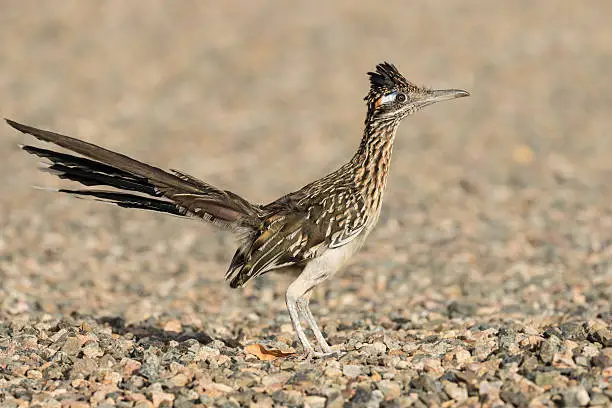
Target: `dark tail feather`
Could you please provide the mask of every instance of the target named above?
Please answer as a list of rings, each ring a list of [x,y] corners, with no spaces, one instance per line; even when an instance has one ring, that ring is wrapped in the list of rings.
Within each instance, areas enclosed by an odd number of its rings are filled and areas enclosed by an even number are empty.
[[[118,192],[90,190],[82,190],[60,189],[56,191],[70,194],[79,197],[90,197],[96,200],[114,204],[124,208],[131,208],[148,210],[166,213],[178,216],[183,216],[186,214],[178,208],[173,203],[159,199],[145,197],[134,194]]]
[[[27,145],[21,147],[22,149],[29,153],[49,160],[52,164],[42,170],[53,173],[60,178],[78,182],[86,186],[108,186],[123,190],[135,191],[153,196],[159,196],[160,194],[156,192],[155,187],[144,178],[138,177],[108,165],[84,158]]]
[[[51,161],[50,165],[42,170],[53,173],[60,178],[77,182],[89,187],[94,186],[104,186],[126,191],[132,191],[149,195],[153,197],[160,196],[153,185],[144,178],[136,176],[111,166],[88,159],[37,147],[26,145],[21,147],[26,152]],[[130,193],[99,190],[86,190],[58,189],[59,192],[68,193],[83,198],[88,198],[113,204],[126,208],[135,208],[167,213],[179,216],[187,214],[173,203],[165,200],[147,197]]]

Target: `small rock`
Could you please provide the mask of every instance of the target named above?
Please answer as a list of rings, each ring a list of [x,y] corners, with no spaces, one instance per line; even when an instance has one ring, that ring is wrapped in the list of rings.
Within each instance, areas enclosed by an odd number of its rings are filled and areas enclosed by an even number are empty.
[[[89,384],[90,383],[86,380],[82,379],[78,378],[80,379],[74,379],[71,383],[71,385],[75,388],[87,387]]]
[[[443,370],[440,359],[436,358],[427,358],[423,360],[424,364],[424,368],[426,372],[431,373],[438,374],[443,372]]]
[[[327,402],[326,403],[325,408],[343,408],[345,405],[345,401],[343,396],[339,393],[335,393],[335,394],[328,396]]]
[[[139,369],[139,373],[150,381],[153,382],[158,378],[162,369],[161,364],[160,358],[155,354],[156,350],[152,347],[151,349],[146,352],[144,356],[143,361]]]
[[[386,333],[383,337],[383,341],[386,346],[389,350],[394,350],[401,349],[401,343],[398,341],[394,339],[387,334]]]
[[[372,396],[370,401],[370,405],[373,406],[377,407],[380,406],[380,401],[381,403],[384,399],[384,396],[382,392],[379,390],[376,390],[372,391]]]
[[[64,374],[60,368],[56,366],[51,366],[47,368],[42,372],[46,380],[47,379],[59,379],[65,376],[64,375]]]
[[[457,384],[453,382],[447,381],[442,381],[444,390],[448,395],[452,399],[461,402],[467,399],[468,393],[466,388]]]
[[[423,374],[418,377],[413,379],[411,382],[411,386],[416,389],[421,389],[427,392],[434,393],[439,393],[440,390],[435,381],[432,377],[426,374]]]
[[[35,380],[42,379],[43,375],[42,374],[39,370],[33,369],[27,371],[27,378],[32,379],[37,379]]]
[[[585,356],[578,356],[574,358],[576,364],[583,367],[589,367],[589,359]]]
[[[456,351],[455,352],[455,360],[456,360],[458,364],[464,364],[470,361],[472,356],[471,355],[467,350],[462,347],[458,347]]]
[[[604,368],[612,366],[612,348],[607,348],[602,350],[599,354],[592,358],[592,364],[599,367]]]
[[[590,398],[588,393],[583,386],[575,386],[577,387],[572,387],[566,390],[563,394],[563,401],[566,406],[586,406],[590,402]]]
[[[284,391],[284,395],[285,399],[289,404],[294,405],[302,405],[303,401],[303,393],[299,391],[295,390],[286,390],[288,391]]]
[[[561,377],[560,373],[556,371],[548,371],[546,372],[538,372],[535,376],[535,381],[534,379],[535,384],[541,387],[553,386],[561,381],[560,375]]]
[[[561,334],[563,338],[575,341],[581,341],[587,339],[587,333],[585,328],[583,324],[580,324],[572,322],[567,322],[569,323],[564,323],[560,325]]]
[[[529,372],[533,372],[538,367],[540,363],[535,355],[530,354],[523,357],[523,361],[521,363],[521,368]]]
[[[101,382],[104,384],[113,384],[113,385],[117,384],[121,381],[122,377],[120,373],[116,372],[103,372],[103,373],[100,377]]]
[[[284,371],[287,370],[293,370],[296,365],[296,363],[292,361],[287,360],[283,360],[280,365],[280,369]]]
[[[81,374],[86,376],[94,372],[98,367],[97,363],[93,359],[86,357],[81,359],[77,359],[74,363],[72,373],[75,374]]]
[[[273,408],[274,406],[274,401],[271,397],[267,396],[262,396],[261,394],[255,396],[249,406],[249,408]],[[211,407],[213,405],[211,404],[210,404]],[[205,405],[205,406],[209,406],[210,405]]]
[[[109,354],[104,354],[98,361],[98,366],[101,368],[111,368],[117,364],[117,361]]]
[[[83,353],[86,357],[93,358],[101,357],[104,353],[100,348],[100,346],[95,342],[91,342],[86,344],[83,348]]]
[[[81,340],[76,337],[68,337],[63,345],[61,350],[67,354],[71,356],[76,356],[80,352],[81,346]]]
[[[55,343],[60,340],[65,336],[66,336],[68,332],[67,329],[63,328],[62,328],[52,336],[49,339],[54,343]]]
[[[605,347],[612,347],[612,330],[604,325],[597,323],[591,327],[590,332],[590,339],[601,344]]]
[[[338,377],[342,376],[343,372],[337,367],[329,366],[325,368],[324,375],[327,377],[332,377],[330,378]]]
[[[180,321],[176,319],[172,319],[172,320],[167,321],[163,327],[163,330],[167,332],[173,332],[180,333],[182,330],[182,326]]]
[[[293,325],[289,323],[285,323],[280,326],[280,332],[283,333],[288,333],[293,334]]]
[[[345,365],[342,370],[342,371],[344,375],[345,376],[349,378],[355,378],[362,374],[362,366],[358,365]]]
[[[492,382],[484,381],[480,383],[478,391],[481,396],[487,396],[488,400],[491,401],[497,400],[499,397],[500,390],[502,386],[502,382],[498,381]]]
[[[593,393],[591,396],[590,401],[590,405],[593,406],[609,406],[610,402],[610,401],[604,394],[600,393]]]
[[[539,354],[540,358],[544,363],[551,364],[556,353],[559,352],[561,346],[561,342],[559,338],[553,335],[551,337],[542,341],[540,350]]]
[[[501,399],[505,402],[512,404],[515,406],[528,406],[529,402],[529,399],[516,383],[506,382],[502,387],[500,394]]]
[[[590,358],[594,357],[600,354],[600,348],[595,345],[591,343],[587,343],[589,344],[584,345],[582,352],[583,356]]]
[[[141,363],[135,360],[128,358],[124,358],[121,363],[123,366],[123,372],[124,376],[128,377],[129,376],[141,367]]]
[[[210,359],[214,359],[214,358],[219,356],[220,354],[220,350],[207,346],[201,346],[198,351],[196,360],[202,360],[206,361]]]
[[[358,386],[350,400],[352,404],[351,406],[367,406],[374,405],[371,403],[376,401],[372,401],[375,397],[372,392],[368,387],[362,386]],[[375,390],[379,393],[381,391]]]
[[[388,380],[381,380],[376,383],[376,387],[382,392],[386,400],[398,398],[401,394],[401,385],[396,382]]]
[[[164,402],[168,402],[166,403],[172,404],[173,401],[175,397],[173,394],[167,393],[160,391],[152,391],[151,393],[151,397],[153,404],[154,407],[158,407]]]
[[[253,373],[249,372],[242,372],[242,373],[236,376],[235,381],[236,386],[247,389],[252,387],[260,382],[260,378]]]
[[[89,408],[91,405],[88,403],[84,401],[71,401],[66,405],[70,408]],[[98,407],[101,407],[103,405],[98,405]],[[62,404],[63,406],[65,405],[63,404]]]
[[[372,344],[372,346],[373,350],[378,354],[382,354],[386,352],[387,351],[387,347],[383,342],[377,341]]]
[[[171,378],[172,385],[173,384],[178,387],[182,387],[186,385],[189,381],[189,378],[184,373],[180,373]]]
[[[325,405],[327,400],[325,397],[319,396],[306,396],[304,399],[304,408],[325,408]]]
[[[276,386],[280,389],[287,382],[291,376],[291,374],[286,372],[280,372],[280,373],[264,376],[263,375],[262,381],[262,385],[266,387],[272,387]]]

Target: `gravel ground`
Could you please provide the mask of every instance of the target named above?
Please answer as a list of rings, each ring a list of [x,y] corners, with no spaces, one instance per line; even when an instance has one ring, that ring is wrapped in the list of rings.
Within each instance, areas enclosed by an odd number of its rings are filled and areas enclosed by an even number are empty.
[[[4,1],[0,18],[0,105],[2,116],[77,136],[167,168],[178,168],[260,202],[268,201],[337,167],[352,154],[360,139],[368,72],[381,60],[391,60],[414,81],[432,86],[469,89],[471,97],[431,108],[405,121],[400,128],[383,216],[367,245],[341,275],[316,290],[312,308],[330,342],[345,354],[339,359],[302,361],[291,353],[299,350],[282,297],[288,279],[270,274],[239,291],[229,289],[222,278],[234,248],[232,237],[197,222],[110,207],[31,189],[32,185],[55,187],[63,183],[36,170],[37,163],[15,146],[29,139],[3,126],[0,131],[0,396],[1,407],[188,407],[193,406],[250,407],[609,406],[612,399],[612,346],[610,298],[612,294],[612,136],[612,80],[612,2],[387,1],[383,2],[248,2],[42,1]]]

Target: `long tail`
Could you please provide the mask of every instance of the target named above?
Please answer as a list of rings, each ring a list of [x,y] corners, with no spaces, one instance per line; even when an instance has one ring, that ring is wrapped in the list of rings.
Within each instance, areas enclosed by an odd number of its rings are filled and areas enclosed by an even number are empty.
[[[46,142],[50,142],[84,156],[82,157],[27,145],[22,146],[23,151],[49,160],[50,164],[45,170],[54,174],[63,179],[74,181],[89,187],[100,186],[113,188],[118,191],[85,189],[81,190],[61,189],[59,191],[86,198],[91,198],[111,203],[123,207],[151,210],[175,215],[199,217],[218,226],[231,229],[241,233],[249,232],[259,225],[260,207],[251,203],[231,192],[219,189],[184,173],[177,171],[168,172],[133,159],[129,157],[74,138],[24,125],[7,119],[7,123],[14,128]]]

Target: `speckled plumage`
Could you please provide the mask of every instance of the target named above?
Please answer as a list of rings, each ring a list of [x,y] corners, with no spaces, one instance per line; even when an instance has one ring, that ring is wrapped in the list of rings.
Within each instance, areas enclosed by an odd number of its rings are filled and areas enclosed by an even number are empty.
[[[468,95],[466,91],[455,90],[436,91],[416,86],[405,79],[391,63],[381,63],[370,74],[370,89],[365,99],[368,107],[364,132],[359,148],[351,160],[334,172],[266,205],[253,204],[232,192],[214,187],[185,173],[174,170],[168,172],[84,141],[7,120],[10,125],[41,140],[53,143],[86,157],[81,157],[32,146],[21,146],[25,151],[51,161],[47,170],[62,178],[78,182],[88,187],[97,186],[111,187],[115,190],[80,190],[62,189],[58,191],[113,203],[122,207],[145,209],[198,218],[234,232],[239,236],[240,244],[225,275],[232,287],[243,286],[251,279],[273,270],[298,271],[298,278],[287,288],[286,301],[290,316],[306,355],[317,355],[305,335],[300,322],[300,314],[310,325],[324,355],[331,352],[308,307],[311,289],[337,272],[361,245],[378,220],[389,169],[395,134],[401,119],[432,103]]]

